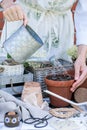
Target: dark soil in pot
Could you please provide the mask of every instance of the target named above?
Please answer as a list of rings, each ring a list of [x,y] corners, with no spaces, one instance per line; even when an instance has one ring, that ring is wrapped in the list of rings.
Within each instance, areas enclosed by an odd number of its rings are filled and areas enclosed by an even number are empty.
[[[63,74],[61,75],[49,75],[47,78],[47,79],[57,81],[65,81],[73,79],[73,77],[68,74]]]

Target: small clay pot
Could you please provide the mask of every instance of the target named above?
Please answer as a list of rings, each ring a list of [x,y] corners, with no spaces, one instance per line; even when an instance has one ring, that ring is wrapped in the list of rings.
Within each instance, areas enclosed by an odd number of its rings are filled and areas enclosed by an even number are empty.
[[[70,89],[74,81],[74,78],[71,76],[65,73],[66,74],[53,75],[55,74],[46,76],[45,80],[46,86],[47,84],[47,89],[52,92],[57,94],[70,100],[71,100],[72,96],[72,91],[71,93]],[[49,95],[51,104],[52,105],[56,107],[64,107],[69,105],[69,104],[53,96]]]

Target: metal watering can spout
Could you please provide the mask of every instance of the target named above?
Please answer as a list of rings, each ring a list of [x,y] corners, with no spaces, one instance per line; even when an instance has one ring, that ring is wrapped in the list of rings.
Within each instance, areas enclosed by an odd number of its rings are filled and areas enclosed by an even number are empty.
[[[22,25],[19,29],[18,27],[18,30],[14,33],[3,43],[4,47],[4,48],[7,52],[15,61],[19,63],[23,63],[25,61],[37,51],[43,44],[43,42],[36,32],[29,26],[27,24],[26,26]]]

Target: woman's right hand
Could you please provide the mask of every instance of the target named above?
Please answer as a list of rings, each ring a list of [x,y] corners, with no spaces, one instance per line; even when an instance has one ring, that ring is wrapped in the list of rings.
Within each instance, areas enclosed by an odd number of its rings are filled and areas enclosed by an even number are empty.
[[[1,5],[4,10],[3,9],[3,14],[6,19],[6,20],[10,22],[10,21],[14,21],[23,20],[24,25],[26,26],[27,22],[28,22],[27,17],[22,8],[17,4],[10,0],[3,0],[1,4]]]

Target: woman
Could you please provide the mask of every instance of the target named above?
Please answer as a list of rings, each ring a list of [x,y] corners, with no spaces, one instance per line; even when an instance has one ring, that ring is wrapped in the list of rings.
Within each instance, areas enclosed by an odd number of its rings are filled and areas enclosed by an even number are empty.
[[[76,43],[78,47],[78,57],[75,63],[75,79],[76,81],[73,85],[71,89],[72,92],[74,92],[78,87],[79,86],[84,82],[87,77],[87,67],[86,63],[87,53],[87,0],[78,0],[78,2],[75,13],[75,20],[76,36]]]
[[[70,58],[67,54],[67,50],[73,45],[74,29],[72,16],[71,9],[72,6],[75,1],[76,0],[17,0],[17,1],[21,6],[24,10],[27,15],[27,18],[24,13],[20,7],[16,5],[15,9],[13,11],[12,5],[13,6],[15,6],[15,4],[13,5],[13,1],[9,2],[11,6],[1,4],[4,9],[5,9],[4,14],[8,21],[12,21],[16,20],[16,21],[16,22],[8,22],[7,25],[7,33],[3,32],[2,36],[1,41],[4,41],[6,37],[5,36],[6,33],[7,37],[8,37],[23,23],[17,20],[21,19],[23,19],[24,23],[25,26],[27,22],[27,19],[28,17],[28,23],[38,34],[41,38],[44,43],[44,46],[37,51],[32,57],[33,58],[37,60],[43,61],[46,60],[60,58],[70,60]],[[8,9],[9,6],[10,8],[12,12],[10,16],[9,14],[9,8]],[[17,13],[17,9],[19,9],[19,13]],[[5,31],[5,30],[6,29],[2,30]],[[7,2],[5,3],[7,4]],[[7,8],[7,12],[6,10]]]
[[[58,57],[65,58],[66,56],[65,54],[68,47],[72,46],[73,42],[73,27],[72,16],[70,10],[75,0],[18,0],[18,1],[24,8],[27,13],[29,20],[29,24],[32,28],[36,30],[43,40],[45,44],[44,46],[44,50],[49,50],[48,53],[48,57],[51,52],[52,54],[49,56],[55,55],[58,59]],[[82,84],[87,77],[87,67],[85,63],[86,56],[87,50],[87,38],[86,34],[87,30],[87,1],[85,0],[79,0],[78,3],[75,15],[75,21],[77,36],[76,34],[78,49],[78,57],[75,63],[75,78],[76,82],[73,85],[71,89],[72,92],[74,92],[78,86]],[[24,25],[28,24],[27,23],[27,18],[24,12],[21,7],[17,4],[15,4],[10,0],[3,0],[2,4],[1,5],[4,9],[4,15],[5,17],[8,21],[23,20]],[[55,48],[59,51],[53,53],[52,52],[51,49],[53,50],[53,48]],[[52,40],[52,32],[54,32],[54,34],[53,38],[57,39],[56,40]],[[10,34],[8,30],[8,32],[7,31],[9,37]],[[7,24],[11,24],[13,23],[9,23]],[[51,22],[50,20],[51,17]],[[3,34],[2,37],[4,36]],[[4,39],[6,38],[1,38]],[[49,45],[48,47],[46,46]],[[47,35],[47,39],[46,37]]]

